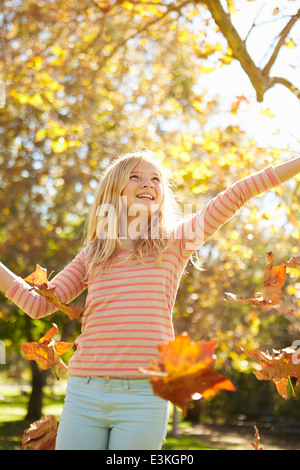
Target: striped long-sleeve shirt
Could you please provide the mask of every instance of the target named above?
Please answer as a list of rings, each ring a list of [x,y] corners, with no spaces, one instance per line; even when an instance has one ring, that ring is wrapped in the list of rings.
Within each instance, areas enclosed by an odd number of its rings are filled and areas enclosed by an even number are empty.
[[[143,264],[135,258],[128,261],[129,252],[120,253],[109,268],[102,270],[98,276],[96,271],[88,286],[83,282],[87,268],[86,261],[86,247],[82,249],[70,263],[48,283],[49,287],[56,287],[55,293],[63,302],[68,303],[78,296],[84,289],[88,289],[81,331],[76,341],[76,350],[69,363],[69,376],[141,376],[139,369],[147,367],[151,358],[158,358],[157,344],[170,341],[174,336],[172,320],[172,311],[181,277],[189,258],[199,248],[252,197],[281,184],[274,168],[270,166],[263,170],[240,180],[214,198],[201,210],[186,220],[180,223],[170,245],[163,255],[159,265],[151,255]],[[11,284],[5,296],[12,301],[33,318],[40,318],[52,313],[58,308],[34,291],[29,291],[30,287],[23,279],[19,278]]]

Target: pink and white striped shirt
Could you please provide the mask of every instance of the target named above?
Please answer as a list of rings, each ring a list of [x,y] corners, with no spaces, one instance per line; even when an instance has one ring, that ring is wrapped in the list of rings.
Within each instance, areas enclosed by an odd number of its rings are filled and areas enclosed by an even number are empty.
[[[281,184],[274,168],[270,166],[265,169],[235,183],[208,203],[202,210],[180,223],[169,247],[163,255],[160,265],[151,255],[143,265],[136,259],[128,260],[129,251],[119,254],[110,267],[99,274],[95,273],[88,286],[83,281],[86,270],[86,246],[77,255],[48,285],[56,288],[55,294],[64,302],[68,303],[75,299],[87,286],[88,290],[85,309],[82,321],[81,333],[76,341],[76,350],[69,363],[68,372],[70,376],[142,376],[139,368],[147,368],[150,358],[158,358],[157,344],[170,341],[174,336],[172,321],[172,312],[180,280],[188,260],[194,251],[198,249],[226,222],[252,197]],[[11,284],[5,295],[34,319],[43,317],[57,311],[56,307],[34,291],[29,291],[30,287],[23,279],[19,278]]]

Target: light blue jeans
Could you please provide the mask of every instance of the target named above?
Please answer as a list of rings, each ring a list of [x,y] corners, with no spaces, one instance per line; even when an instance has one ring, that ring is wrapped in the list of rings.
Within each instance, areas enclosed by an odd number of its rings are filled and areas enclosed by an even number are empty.
[[[167,434],[168,415],[168,402],[154,395],[148,378],[90,377],[72,377],[68,379],[65,401],[58,429],[56,445],[56,450],[142,450],[160,450]]]

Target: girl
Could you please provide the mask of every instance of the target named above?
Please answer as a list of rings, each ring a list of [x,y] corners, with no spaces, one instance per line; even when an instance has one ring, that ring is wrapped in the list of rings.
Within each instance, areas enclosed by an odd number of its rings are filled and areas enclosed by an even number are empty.
[[[56,295],[67,304],[88,288],[85,310],[82,321],[82,331],[76,342],[76,351],[69,362],[67,391],[57,437],[56,449],[152,449],[160,449],[165,438],[168,419],[168,402],[153,395],[149,379],[141,374],[140,369],[149,366],[150,359],[158,357],[157,344],[173,340],[172,311],[180,278],[190,257],[197,250],[252,197],[279,185],[300,171],[300,157],[275,167],[271,166],[237,182],[213,199],[200,211],[181,221],[177,218],[176,205],[164,170],[151,151],[143,151],[119,157],[106,171],[100,183],[89,215],[85,245],[73,260],[49,283],[49,287],[56,287]],[[33,318],[41,318],[54,312],[57,308],[31,289],[29,285],[0,264],[0,287],[7,297]]]

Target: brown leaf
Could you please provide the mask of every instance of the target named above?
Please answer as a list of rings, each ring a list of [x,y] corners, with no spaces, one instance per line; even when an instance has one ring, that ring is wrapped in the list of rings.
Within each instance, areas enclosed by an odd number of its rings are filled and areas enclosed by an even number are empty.
[[[56,376],[58,378],[54,368],[56,366],[60,371],[64,372],[68,371],[66,366],[59,356],[70,350],[73,347],[74,343],[60,342],[56,343],[52,336],[58,332],[57,326],[54,323],[51,328],[38,342],[31,342],[22,344],[21,347],[27,359],[36,361],[44,370],[51,368],[53,368]]]
[[[57,429],[57,421],[53,415],[49,415],[42,418],[43,419],[38,420],[31,424],[29,428],[24,431],[21,441],[21,448],[25,450],[27,449],[34,450],[54,450],[56,441]]]
[[[277,266],[273,267],[273,253],[269,252],[267,255],[268,263],[264,271],[263,279],[263,283],[262,296],[264,300],[275,305],[281,302],[280,298],[285,296],[281,290],[281,289],[285,283],[286,277],[286,265]]]
[[[47,269],[40,266],[36,263],[36,270],[31,274],[23,279],[32,285],[34,290],[56,306],[72,320],[75,319],[79,321],[83,311],[83,308],[79,306],[70,306],[62,302],[55,294],[56,287],[50,288],[49,289],[48,284]]]
[[[31,274],[25,278],[23,279],[27,282],[36,286],[39,286],[44,284],[48,284],[47,270],[46,268],[42,268],[40,265],[36,264],[36,270]]]
[[[262,283],[262,290],[260,294],[255,295],[250,298],[246,299],[239,297],[234,294],[226,292],[225,294],[230,297],[234,300],[242,304],[248,304],[250,303],[264,311],[272,307],[277,308],[281,306],[282,302],[281,298],[285,296],[281,289],[285,283],[286,277],[286,265],[277,266],[273,267],[273,252],[268,252],[267,257],[268,263],[264,270],[263,278]]]
[[[274,382],[278,392],[283,398],[287,399],[287,386],[290,381],[290,377],[297,377],[297,386],[299,385],[300,375],[300,366],[297,352],[295,347],[289,347],[281,350],[274,350],[272,355],[260,351],[256,349],[250,350],[243,350],[251,359],[260,363],[261,369],[253,372],[258,380],[270,380]]]
[[[207,399],[213,397],[220,389],[234,391],[235,388],[231,381],[213,369],[215,361],[214,351],[216,343],[214,342],[205,343],[199,342],[193,343],[187,333],[182,333],[173,340],[166,344],[161,344],[157,346],[160,354],[160,362],[154,361],[152,365],[149,369],[142,369],[141,371],[151,376],[151,383],[154,393],[180,407],[185,415],[193,394],[200,393],[203,398]]]
[[[254,427],[255,433],[255,442],[250,444],[252,445],[252,447],[256,450],[263,450],[263,449],[260,445],[260,436],[258,430],[258,429],[255,425]]]
[[[300,257],[291,257],[289,261],[287,262],[286,263],[283,259],[283,263],[288,267],[296,268],[300,268]]]
[[[51,288],[45,287],[40,287],[42,288],[34,287],[34,288],[36,292],[37,292],[49,301],[51,302],[58,307],[61,311],[67,315],[68,315],[71,320],[75,319],[79,321],[81,317],[83,310],[83,308],[79,306],[70,306],[60,301],[59,297],[55,295],[55,293],[56,287]]]

